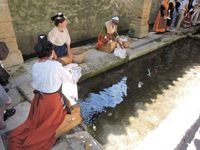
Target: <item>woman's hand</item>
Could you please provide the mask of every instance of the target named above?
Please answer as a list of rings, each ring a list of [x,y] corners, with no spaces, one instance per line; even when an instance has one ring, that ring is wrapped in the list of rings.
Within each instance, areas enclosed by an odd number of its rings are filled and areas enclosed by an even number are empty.
[[[53,56],[52,60],[53,59],[57,60],[58,58],[54,50],[53,50],[52,54]]]

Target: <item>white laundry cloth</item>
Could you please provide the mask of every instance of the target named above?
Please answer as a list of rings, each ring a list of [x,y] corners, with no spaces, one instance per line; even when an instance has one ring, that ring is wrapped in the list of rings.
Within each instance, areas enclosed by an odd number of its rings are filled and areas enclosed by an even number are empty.
[[[72,106],[76,104],[77,103],[76,100],[78,100],[78,90],[77,83],[80,78],[82,75],[81,71],[81,67],[78,66],[78,64],[70,64],[66,66],[65,67],[66,71],[67,70],[72,74],[73,82],[63,82],[62,87],[62,92],[67,98],[70,102]]]
[[[114,51],[114,55],[121,58],[122,59],[126,58],[127,54],[126,53],[126,49],[120,47],[119,44],[118,44]]]

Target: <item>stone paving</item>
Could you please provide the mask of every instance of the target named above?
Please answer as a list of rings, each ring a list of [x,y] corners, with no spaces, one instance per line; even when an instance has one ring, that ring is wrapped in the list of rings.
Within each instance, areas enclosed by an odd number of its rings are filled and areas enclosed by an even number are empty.
[[[191,33],[197,30],[193,28],[188,31],[183,30],[179,32],[174,33],[172,32],[164,34],[158,34],[150,33],[146,38],[140,39],[132,39],[132,42],[127,50],[128,56],[126,59],[120,59],[111,54],[95,50],[94,44],[80,47],[84,49],[88,52],[84,63],[79,65],[82,67],[82,73],[83,75],[81,80],[84,80],[90,78],[108,70],[118,66],[141,56],[149,53],[156,50],[161,47],[165,46],[176,41],[187,37]],[[8,87],[10,90],[8,94],[12,97],[13,101],[12,107],[14,105],[17,111],[15,115],[7,120],[7,129],[0,131],[0,135],[5,135],[9,131],[15,128],[25,120],[28,114],[30,103],[33,97],[33,90],[31,86],[31,67],[34,62],[38,60],[35,59],[26,61],[23,65],[7,69],[12,75],[9,86]],[[75,129],[75,131],[71,133],[71,132],[65,136],[59,139],[53,150],[72,149],[94,149],[94,150],[98,149],[102,149],[102,148],[95,139],[90,136],[85,130],[78,126],[79,130]],[[3,143],[0,137],[0,149],[4,149]]]

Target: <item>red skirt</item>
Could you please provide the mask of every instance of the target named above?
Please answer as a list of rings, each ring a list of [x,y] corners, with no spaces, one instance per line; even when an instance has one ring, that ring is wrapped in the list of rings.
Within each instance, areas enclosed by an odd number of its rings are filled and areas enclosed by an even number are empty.
[[[96,46],[97,49],[101,49],[102,48],[104,44],[108,43],[110,40],[114,40],[114,35],[110,34],[106,34],[105,37],[101,32],[98,36],[98,40]]]
[[[64,110],[63,105],[61,101],[61,95],[58,93],[55,93],[51,94],[45,94],[41,96],[38,94],[36,94],[31,104],[29,115],[26,121],[21,125],[12,131],[11,135],[9,137],[8,144],[9,150],[49,150],[54,144],[56,140],[55,138],[56,130],[64,120],[66,113],[67,115],[65,108]]]

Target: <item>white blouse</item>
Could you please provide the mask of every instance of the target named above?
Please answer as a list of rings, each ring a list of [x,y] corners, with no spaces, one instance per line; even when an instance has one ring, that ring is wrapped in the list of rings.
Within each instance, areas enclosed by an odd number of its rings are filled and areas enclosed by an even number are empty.
[[[44,62],[37,62],[33,65],[32,70],[32,85],[34,89],[44,93],[53,93],[59,90],[59,89],[64,81],[67,85],[67,83],[74,83],[72,76],[72,75],[69,70],[65,69],[62,65],[62,64],[56,61],[50,60],[48,60]]]
[[[69,46],[71,43],[71,39],[67,28],[64,29],[63,32],[59,31],[60,30],[56,27],[55,27],[49,32],[48,36],[48,40],[54,44],[54,45],[59,46],[64,46],[62,45],[67,44]]]

